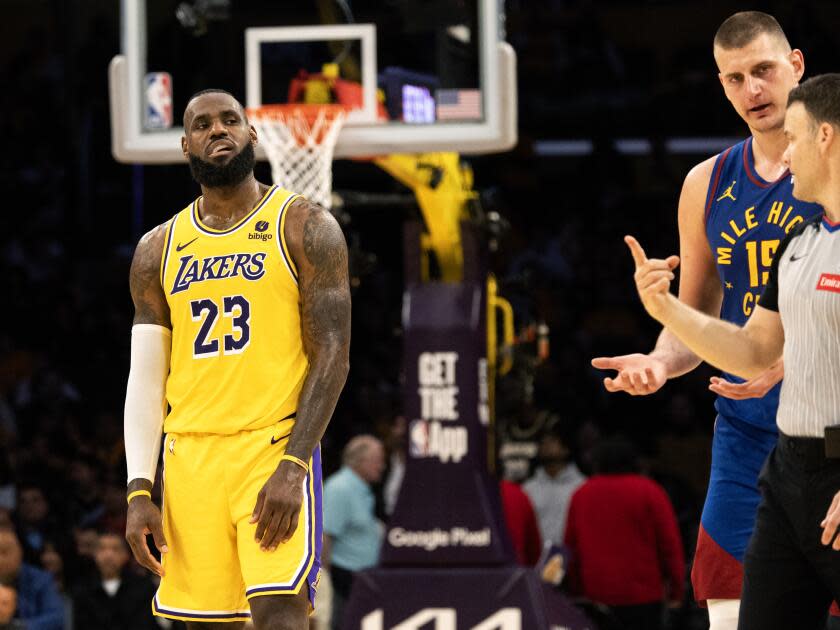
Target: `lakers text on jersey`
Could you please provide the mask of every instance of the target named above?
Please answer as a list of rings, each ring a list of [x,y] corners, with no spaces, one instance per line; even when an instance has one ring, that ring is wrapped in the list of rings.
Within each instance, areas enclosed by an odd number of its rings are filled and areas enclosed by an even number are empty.
[[[254,209],[235,225],[223,231],[210,228],[201,221],[198,199],[176,215],[168,226],[161,268],[161,281],[171,313],[173,335],[170,372],[166,387],[166,397],[171,409],[163,425],[166,432],[229,434],[267,427],[294,413],[308,365],[302,346],[298,302],[297,271],[284,241],[285,212],[297,195],[277,186],[270,188]]]

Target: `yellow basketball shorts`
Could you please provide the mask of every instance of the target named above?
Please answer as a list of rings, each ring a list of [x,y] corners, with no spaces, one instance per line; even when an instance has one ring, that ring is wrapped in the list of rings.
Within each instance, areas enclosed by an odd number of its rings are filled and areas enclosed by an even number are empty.
[[[298,594],[306,585],[313,610],[319,572],[322,541],[322,487],[320,449],[316,449],[310,461],[310,471],[306,478],[298,526],[292,537],[273,552],[262,551],[255,540],[256,524],[249,523],[260,490],[276,468],[285,450],[292,424],[282,422],[269,428],[229,435],[199,434],[167,434],[164,441],[163,502],[163,527],[169,550],[163,557],[164,576],[152,603],[153,614],[173,619],[199,621],[236,621],[250,619],[249,599],[256,596]]]

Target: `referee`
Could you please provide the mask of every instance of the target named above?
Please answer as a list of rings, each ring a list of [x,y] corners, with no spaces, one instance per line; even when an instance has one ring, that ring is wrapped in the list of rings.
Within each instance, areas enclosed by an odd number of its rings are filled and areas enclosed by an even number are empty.
[[[807,80],[790,93],[784,127],[789,142],[784,157],[792,175],[794,197],[822,205],[825,214],[795,226],[777,248],[761,303],[743,328],[705,315],[679,302],[668,290],[679,260],[675,255],[665,260],[649,259],[634,237],[625,237],[636,264],[635,280],[644,308],[699,356],[719,368],[747,379],[756,376],[784,355],[785,375],[776,420],[781,434],[758,479],[762,494],[754,532],[745,557],[745,572],[739,630],[815,630],[824,628],[826,612],[832,599],[840,600],[840,537],[836,537],[840,523],[840,74],[826,74]],[[762,251],[772,251],[774,243],[762,243]]]

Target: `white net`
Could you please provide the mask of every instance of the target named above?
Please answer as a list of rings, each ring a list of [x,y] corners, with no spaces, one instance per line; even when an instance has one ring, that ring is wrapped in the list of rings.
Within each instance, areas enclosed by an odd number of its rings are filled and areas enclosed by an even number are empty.
[[[250,119],[257,130],[260,142],[265,150],[270,163],[273,182],[302,195],[309,200],[329,209],[331,205],[332,179],[332,164],[335,145],[345,118],[344,108],[334,106],[289,105],[285,106],[266,106],[250,112]]]

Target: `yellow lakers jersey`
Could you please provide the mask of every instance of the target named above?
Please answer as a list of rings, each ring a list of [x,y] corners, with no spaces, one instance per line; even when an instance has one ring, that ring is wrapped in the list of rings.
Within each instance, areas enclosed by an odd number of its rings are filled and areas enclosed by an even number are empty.
[[[170,369],[165,394],[171,409],[164,423],[165,432],[230,434],[263,428],[285,419],[291,427],[308,363],[302,347],[297,271],[284,240],[286,210],[298,195],[275,186],[266,193],[257,206],[237,224],[225,230],[212,229],[200,221],[198,199],[176,215],[168,226],[161,268],[161,280],[171,313],[172,341]]]

